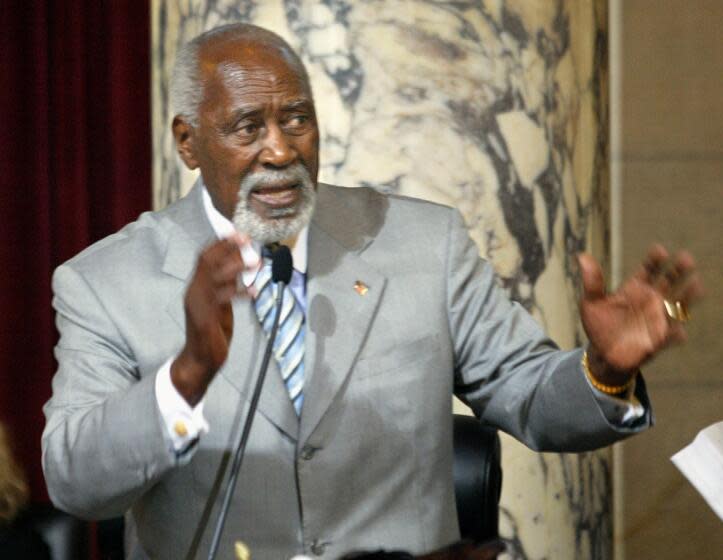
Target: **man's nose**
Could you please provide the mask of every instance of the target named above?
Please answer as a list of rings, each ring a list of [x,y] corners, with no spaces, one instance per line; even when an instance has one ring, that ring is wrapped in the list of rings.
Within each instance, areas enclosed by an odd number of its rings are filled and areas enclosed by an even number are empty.
[[[275,167],[284,167],[289,165],[295,161],[298,154],[286,136],[278,125],[273,124],[268,127],[267,132],[263,140],[263,145],[259,157],[260,163]]]

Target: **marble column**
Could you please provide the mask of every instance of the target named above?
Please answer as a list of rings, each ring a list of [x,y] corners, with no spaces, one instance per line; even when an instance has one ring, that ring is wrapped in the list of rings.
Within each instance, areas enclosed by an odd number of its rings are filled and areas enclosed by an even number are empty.
[[[419,197],[459,207],[482,254],[493,262],[503,286],[530,311],[564,349],[583,342],[575,304],[577,285],[574,254],[585,249],[608,262],[607,73],[607,0],[508,0],[452,1],[430,0],[246,0],[153,1],[154,198],[157,206],[163,206],[187,190],[192,180],[175,157],[169,125],[171,118],[167,85],[176,49],[184,41],[217,24],[242,20],[268,27],[286,38],[307,64],[315,95],[322,135],[320,180],[348,186],[373,185],[384,191]],[[516,543],[519,558],[609,558],[612,553],[610,453],[536,454],[505,436],[503,443],[504,487],[501,508],[501,533]]]

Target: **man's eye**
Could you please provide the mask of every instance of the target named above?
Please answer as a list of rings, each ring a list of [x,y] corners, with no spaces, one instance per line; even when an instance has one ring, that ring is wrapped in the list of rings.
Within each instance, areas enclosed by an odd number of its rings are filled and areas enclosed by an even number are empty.
[[[230,129],[230,133],[240,137],[246,138],[250,138],[255,136],[258,132],[260,127],[259,123],[251,121],[246,120],[237,123]]]
[[[294,115],[288,119],[287,124],[293,127],[299,127],[304,125],[309,121],[308,116],[304,115]]]
[[[258,125],[254,123],[246,123],[248,124],[241,125],[239,128],[239,132],[246,135],[251,135],[256,133],[258,129]]]

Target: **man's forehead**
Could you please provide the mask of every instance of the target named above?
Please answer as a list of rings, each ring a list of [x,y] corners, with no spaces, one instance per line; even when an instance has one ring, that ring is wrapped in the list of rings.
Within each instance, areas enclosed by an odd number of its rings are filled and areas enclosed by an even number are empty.
[[[232,40],[216,39],[209,40],[201,45],[199,51],[199,57],[203,65],[215,66],[226,61],[231,61],[247,59],[252,59],[259,56],[264,55],[269,48],[256,41],[237,39]]]
[[[278,46],[257,41],[236,39],[232,41],[211,41],[202,47],[199,53],[199,59],[201,74],[205,80],[214,77],[220,78],[227,86],[241,86],[241,81],[251,74],[263,73],[268,75],[269,79],[283,81],[297,80],[303,89],[308,89],[308,85],[301,69],[289,59]]]
[[[307,92],[308,88],[303,78],[294,71],[285,67],[278,68],[272,65],[256,64],[240,64],[236,62],[224,61],[216,66],[215,71],[216,78],[222,83],[228,91],[239,91],[248,90],[261,93],[267,88],[270,93],[281,87],[301,94]]]

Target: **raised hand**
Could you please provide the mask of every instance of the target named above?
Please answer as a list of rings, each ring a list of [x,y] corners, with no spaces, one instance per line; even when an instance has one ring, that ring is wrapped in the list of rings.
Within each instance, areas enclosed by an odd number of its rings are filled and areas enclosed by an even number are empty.
[[[185,295],[184,303],[186,324],[186,342],[181,352],[171,366],[171,380],[179,392],[192,407],[201,400],[215,374],[226,360],[233,331],[233,318],[231,302],[236,296],[249,296],[249,291],[237,280],[245,267],[239,248],[249,242],[248,238],[237,235],[230,238],[218,241],[205,249],[198,259],[196,269]]]
[[[606,385],[623,386],[645,361],[670,344],[682,342],[686,339],[684,324],[685,318],[676,313],[675,305],[678,301],[677,311],[685,312],[703,294],[703,286],[692,256],[683,250],[671,258],[665,248],[654,244],[638,271],[624,282],[615,292],[606,294],[602,270],[596,260],[586,253],[579,256],[583,286],[583,294],[580,304],[582,322],[590,342],[588,354],[591,371],[598,381]],[[666,310],[666,299],[672,305],[672,318]]]

